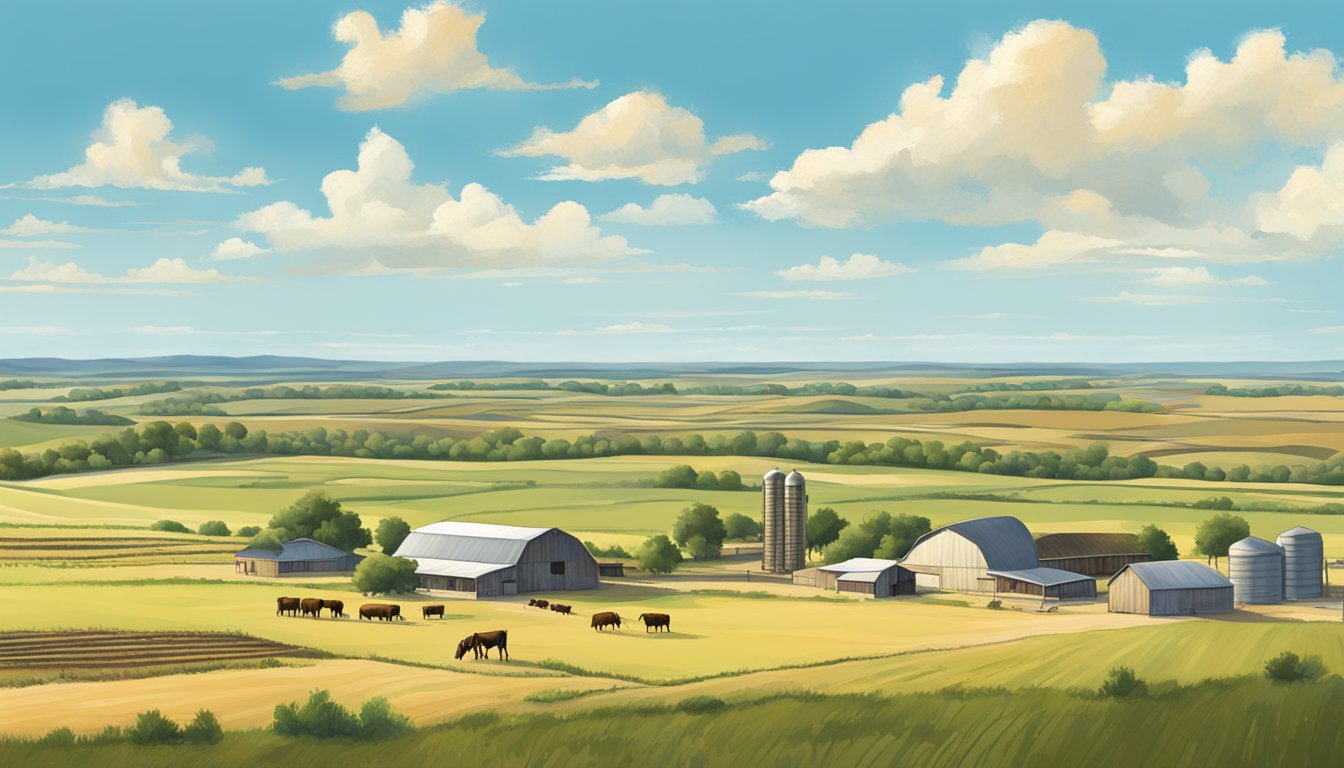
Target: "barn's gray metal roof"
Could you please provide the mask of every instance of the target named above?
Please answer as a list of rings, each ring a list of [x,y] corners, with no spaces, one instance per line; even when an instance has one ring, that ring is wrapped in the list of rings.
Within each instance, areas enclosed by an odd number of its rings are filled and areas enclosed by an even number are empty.
[[[1127,565],[1107,582],[1112,583],[1127,570],[1132,570],[1150,591],[1185,589],[1230,588],[1233,584],[1220,573],[1199,562],[1183,560],[1132,563]]]
[[[424,558],[437,560],[515,565],[529,542],[552,529],[448,521],[431,524],[412,531],[395,552],[395,556],[416,559]]]
[[[460,578],[475,578],[504,569],[511,566],[495,563],[485,563],[427,558],[415,558],[417,564],[416,573]]]
[[[998,576],[1036,585],[1047,587],[1092,580],[1091,577],[1060,569],[1045,567],[1003,571],[990,569],[987,573],[992,576]]]
[[[854,572],[845,574],[837,577],[837,581],[856,583],[875,583],[881,575],[881,571],[875,572]]]
[[[896,560],[871,558],[853,558],[840,563],[820,566],[819,570],[836,573],[881,572],[900,563]]]
[[[1025,525],[1017,519],[1009,516],[996,516],[956,522],[930,532],[919,538],[911,548],[912,552],[924,541],[948,531],[955,532],[972,542],[980,550],[986,561],[988,569],[1006,571],[1038,568],[1039,561],[1035,542]]]
[[[1260,538],[1251,536],[1233,543],[1229,548],[1229,555],[1234,553],[1240,556],[1246,556],[1253,557],[1282,555],[1284,550],[1276,544]]]
[[[273,560],[282,562],[301,561],[321,561],[341,559],[351,554],[308,538],[301,538],[285,542],[279,551],[264,549],[246,549],[237,553],[234,558]]]

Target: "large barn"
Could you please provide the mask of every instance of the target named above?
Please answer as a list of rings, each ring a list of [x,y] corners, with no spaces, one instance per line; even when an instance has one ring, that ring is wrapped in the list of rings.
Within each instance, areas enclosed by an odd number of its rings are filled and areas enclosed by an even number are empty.
[[[283,543],[281,550],[255,549],[246,549],[235,554],[235,573],[271,577],[276,577],[294,574],[351,572],[365,558],[361,555],[353,554],[307,538],[300,538]]]
[[[599,565],[577,538],[557,528],[536,528],[461,522],[439,522],[413,530],[395,552],[395,556],[417,560],[420,588],[471,593],[478,597],[490,597],[537,592],[596,588],[599,581]]]
[[[813,586],[828,590],[850,592],[878,597],[886,597],[915,594],[915,573],[904,568],[895,560],[872,558],[854,558],[840,563],[794,571],[793,583],[798,585]]]
[[[1152,616],[1170,616],[1232,611],[1234,607],[1234,589],[1232,583],[1220,573],[1198,562],[1174,560],[1129,564],[1110,580],[1108,602],[1110,612],[1144,614]]]
[[[1004,592],[1064,598],[1095,596],[1095,582],[1090,577],[1054,568],[1042,568],[1034,541],[1026,526],[1014,517],[998,516],[957,522],[932,531],[919,538],[901,562],[901,566],[916,573],[917,584],[926,588],[967,592],[995,593]]]
[[[1050,533],[1037,536],[1035,542],[1041,566],[1060,569],[1099,578],[1109,578],[1131,563],[1151,561],[1151,555],[1139,547],[1137,535],[1129,533]]]

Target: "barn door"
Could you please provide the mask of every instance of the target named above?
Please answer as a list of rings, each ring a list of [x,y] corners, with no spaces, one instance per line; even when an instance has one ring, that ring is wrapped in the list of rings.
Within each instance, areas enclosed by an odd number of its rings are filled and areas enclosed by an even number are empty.
[[[505,595],[518,595],[517,581],[502,581],[503,593]]]

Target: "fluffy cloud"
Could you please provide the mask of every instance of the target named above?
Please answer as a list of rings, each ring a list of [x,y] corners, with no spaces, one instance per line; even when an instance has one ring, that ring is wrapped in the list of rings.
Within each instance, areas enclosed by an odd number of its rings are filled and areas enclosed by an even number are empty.
[[[1331,151],[1322,168],[1301,167],[1278,194],[1237,198],[1246,183],[1263,178],[1263,147],[1321,151],[1344,137],[1344,79],[1331,52],[1288,53],[1280,31],[1258,31],[1245,37],[1227,62],[1201,50],[1187,60],[1184,82],[1162,83],[1149,78],[1106,82],[1106,60],[1093,33],[1059,21],[1036,21],[1003,37],[985,57],[967,61],[948,92],[941,76],[906,88],[898,111],[864,129],[851,145],[807,150],[770,180],[771,193],[742,205],[763,217],[826,227],[857,226],[895,220],[939,220],[956,225],[1036,222],[1045,231],[1036,242],[992,245],[956,264],[967,269],[1004,269],[1042,267],[1080,261],[1192,258],[1232,262],[1290,258],[1321,252],[1321,229],[1343,235],[1344,150]]]
[[[55,222],[42,219],[32,214],[26,214],[18,219],[8,228],[0,229],[0,234],[23,237],[27,237],[46,234],[57,234],[83,232],[88,230],[71,225],[67,222]]]
[[[778,276],[791,281],[835,281],[858,280],[895,276],[910,273],[913,269],[897,262],[884,261],[874,255],[854,252],[847,260],[841,261],[829,256],[822,256],[817,264],[806,264],[792,267],[776,272]]]
[[[1192,287],[1244,286],[1261,287],[1271,284],[1261,277],[1253,275],[1234,279],[1222,279],[1217,277],[1204,267],[1193,267],[1175,266],[1171,267],[1160,267],[1152,270],[1153,275],[1142,282],[1159,287],[1167,288]]]
[[[821,290],[767,290],[765,291],[756,291],[740,292],[733,295],[745,297],[778,300],[838,300],[848,298],[854,295],[849,293]]]
[[[169,138],[174,126],[162,108],[155,106],[140,107],[131,99],[121,99],[109,105],[104,114],[102,125],[94,135],[94,142],[85,151],[85,161],[63,172],[34,178],[23,186],[40,189],[111,186],[129,188],[194,191],[221,191],[235,187],[246,187],[269,184],[264,168],[248,167],[232,176],[224,177],[198,175],[182,169],[181,162],[184,156],[206,144],[200,141],[177,142]]]
[[[562,133],[539,127],[525,142],[500,152],[505,157],[530,157],[557,156],[567,161],[568,165],[554,167],[540,177],[545,180],[572,180],[593,181],[634,178],[652,185],[675,185],[698,182],[703,178],[708,165],[716,156],[766,148],[765,142],[751,134],[737,134],[710,141],[706,137],[702,120],[689,110],[669,105],[663,94],[649,91],[636,91],[622,96],[583,118],[573,130]]]
[[[604,221],[641,225],[660,226],[709,224],[714,222],[717,212],[712,203],[707,199],[683,194],[665,194],[659,196],[646,208],[634,203],[629,203],[600,217]]]
[[[26,266],[10,275],[11,281],[57,284],[181,284],[219,282],[227,279],[214,269],[197,270],[187,265],[182,258],[160,258],[148,267],[129,269],[124,276],[107,276],[87,270],[74,262],[59,264],[41,261],[34,257],[30,257]]]
[[[335,39],[350,46],[337,69],[282,79],[276,84],[291,90],[312,86],[342,88],[341,109],[355,111],[384,109],[413,103],[438,94],[481,88],[500,90],[534,90],[596,87],[596,82],[573,80],[566,83],[547,85],[527,82],[510,69],[493,68],[477,47],[477,32],[485,20],[484,14],[471,15],[454,4],[441,0],[422,7],[404,10],[400,29],[383,34],[371,13],[357,10],[341,18],[332,28]]]
[[[455,199],[444,185],[414,183],[411,178],[414,165],[401,143],[374,127],[360,145],[356,169],[331,171],[320,185],[330,213],[326,216],[316,215],[287,200],[242,215],[237,222],[242,229],[262,234],[273,248],[283,251],[325,250],[334,267],[347,271],[494,266],[499,267],[540,266],[610,260],[637,253],[622,237],[602,235],[583,206],[570,200],[559,203],[531,223],[524,220],[513,207],[478,183],[468,183]],[[341,252],[352,255],[353,263],[339,265],[331,254]]]
[[[246,259],[266,252],[266,249],[251,242],[238,237],[233,237],[220,242],[212,251],[211,258],[215,260],[235,260]]]

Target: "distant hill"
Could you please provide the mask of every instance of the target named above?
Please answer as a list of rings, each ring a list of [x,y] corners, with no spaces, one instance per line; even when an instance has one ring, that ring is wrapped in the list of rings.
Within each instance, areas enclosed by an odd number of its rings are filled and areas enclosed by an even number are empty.
[[[440,362],[340,360],[266,355],[242,357],[178,355],[161,357],[76,360],[57,358],[0,359],[0,376],[42,376],[84,380],[176,377],[239,378],[251,381],[342,380],[414,380],[472,378],[585,378],[618,380],[699,375],[780,376],[816,374],[821,377],[839,379],[848,373],[868,376],[930,376],[978,378],[1024,376],[1140,378],[1187,377],[1344,381],[1344,360],[1139,363],[1030,363],[996,364],[873,361],[865,362],[796,362],[594,363],[576,362],[446,361]]]

